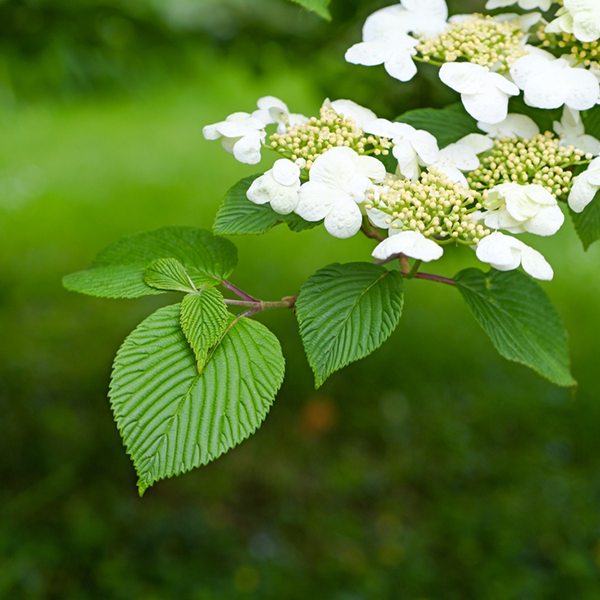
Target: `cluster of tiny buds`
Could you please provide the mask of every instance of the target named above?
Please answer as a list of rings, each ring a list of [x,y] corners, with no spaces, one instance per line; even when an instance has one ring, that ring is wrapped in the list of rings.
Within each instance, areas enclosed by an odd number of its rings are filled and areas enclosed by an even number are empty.
[[[432,238],[439,242],[456,240],[468,244],[476,244],[491,231],[472,219],[471,213],[482,208],[482,196],[478,191],[466,189],[458,183],[453,182],[433,167],[421,173],[419,180],[414,182],[391,175],[381,184],[368,191],[365,208],[369,210],[376,209],[388,215],[386,222],[392,229],[412,230],[422,233],[425,237]]]
[[[591,160],[593,156],[571,146],[565,147],[552,132],[534,136],[531,140],[515,138],[504,138],[494,141],[495,147],[482,158],[480,167],[467,175],[467,180],[471,188],[482,191],[504,182],[515,182],[523,185],[536,184],[544,187],[558,199],[563,199],[570,192],[573,177],[572,166]]]
[[[433,38],[422,37],[422,42],[417,46],[417,50],[421,53],[425,61],[434,60],[440,60],[444,62],[453,62],[461,58],[465,59],[472,63],[502,71],[508,71],[514,62],[528,53],[521,41],[525,34],[517,25],[510,21],[500,21],[490,16],[476,14],[459,22],[451,23],[446,31]]]
[[[303,164],[309,171],[315,159],[334,147],[348,147],[363,155],[388,155],[391,144],[388,139],[366,134],[362,129],[358,127],[353,119],[337,113],[331,107],[322,107],[320,111],[320,118],[313,117],[306,123],[288,127],[286,133],[282,134],[276,133],[270,136],[269,143],[272,148],[285,157]]]
[[[537,37],[542,42],[541,46],[550,50],[557,50],[564,55],[564,49],[568,49],[572,58],[579,64],[589,67],[600,69],[600,40],[596,40],[592,42],[580,42],[573,34],[565,33],[549,34],[545,32],[545,26],[542,24],[536,33]]]

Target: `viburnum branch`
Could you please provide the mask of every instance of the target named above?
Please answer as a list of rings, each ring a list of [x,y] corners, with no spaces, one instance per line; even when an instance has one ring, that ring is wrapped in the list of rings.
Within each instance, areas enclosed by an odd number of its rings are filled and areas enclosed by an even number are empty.
[[[453,279],[437,275],[425,273],[418,272],[412,277],[416,279],[421,279],[439,282],[449,285],[454,286],[457,284]]]
[[[370,223],[365,219],[362,226],[360,230],[367,238],[376,240],[376,241],[380,242],[384,241],[385,238],[379,231],[372,227]]]
[[[248,313],[256,314],[265,310],[276,309],[294,309],[298,295],[294,296],[286,296],[280,301],[264,301],[257,299],[252,301],[248,300],[225,299],[226,305],[245,307],[251,309],[246,313],[241,316],[248,316]]]
[[[227,289],[236,295],[243,300],[249,302],[256,303],[260,303],[260,300],[248,294],[237,287],[228,281],[222,279],[222,285]]]

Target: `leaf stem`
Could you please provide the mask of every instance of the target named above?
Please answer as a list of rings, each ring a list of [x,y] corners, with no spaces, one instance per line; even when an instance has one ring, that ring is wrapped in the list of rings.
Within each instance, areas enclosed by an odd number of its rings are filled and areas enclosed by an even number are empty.
[[[411,279],[415,278],[418,274],[419,269],[422,263],[422,261],[420,260],[416,260],[412,268],[409,272],[405,274],[403,272],[403,276],[407,279]]]
[[[414,279],[423,279],[443,283],[448,285],[455,286],[456,282],[453,279],[444,277],[437,275],[419,272],[414,275]]]
[[[361,228],[361,231],[367,238],[377,240],[375,241],[381,242],[385,240],[385,237],[381,233],[371,226],[366,219],[365,219]]]
[[[243,300],[249,302],[256,304],[261,302],[260,300],[246,293],[228,281],[222,279],[222,285],[227,289],[236,295]]]
[[[278,309],[294,309],[298,295],[295,296],[286,296],[280,301],[263,301],[258,299],[252,300],[245,300],[225,299],[225,303],[232,306],[237,306],[249,308],[250,309],[240,316],[251,316],[265,310]]]

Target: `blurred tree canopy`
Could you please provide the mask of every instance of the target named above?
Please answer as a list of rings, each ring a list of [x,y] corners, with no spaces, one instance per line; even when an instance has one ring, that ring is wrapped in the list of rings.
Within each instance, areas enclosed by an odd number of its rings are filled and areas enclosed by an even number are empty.
[[[272,70],[275,63],[280,69],[305,71],[310,67],[310,76],[326,95],[351,98],[369,105],[383,116],[393,116],[390,106],[408,108],[424,104],[422,100],[433,97],[429,83],[435,85],[437,78],[425,72],[424,82],[407,84],[400,89],[391,79],[372,69],[355,69],[352,78],[348,78],[348,67],[343,59],[344,50],[359,39],[362,22],[373,10],[390,4],[384,0],[334,0],[331,6],[333,21],[328,23],[297,5],[281,0],[82,0],[0,0],[0,100],[11,102],[49,96],[66,98],[76,95],[96,93],[117,88],[129,89],[146,82],[168,77],[175,72],[201,67],[207,55],[218,53],[243,64],[258,75]],[[443,104],[449,96],[441,87],[435,95],[438,104]],[[382,92],[373,101],[372,90],[375,86]],[[462,11],[467,4],[477,7],[481,2],[459,3]]]

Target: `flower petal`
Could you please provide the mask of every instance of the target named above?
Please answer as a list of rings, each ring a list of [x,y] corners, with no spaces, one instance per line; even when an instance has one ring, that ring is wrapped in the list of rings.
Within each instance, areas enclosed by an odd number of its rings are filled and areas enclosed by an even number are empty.
[[[343,239],[351,237],[357,233],[360,229],[362,221],[362,215],[357,203],[347,200],[335,204],[331,211],[325,218],[324,224],[327,231],[335,237]]]
[[[298,215],[307,221],[314,222],[325,218],[333,208],[336,203],[350,201],[347,194],[341,189],[332,187],[324,183],[309,181],[301,186],[299,192],[299,201],[295,211]]]
[[[240,162],[247,164],[258,164],[261,159],[261,152],[262,142],[265,136],[258,131],[254,131],[242,138],[234,145],[233,150],[234,157]]]
[[[367,66],[373,66],[382,64],[389,59],[393,55],[393,51],[387,43],[377,40],[375,41],[358,43],[349,48],[345,54],[345,60],[350,63]]]
[[[384,65],[385,69],[390,76],[400,81],[405,82],[410,81],[417,73],[417,68],[415,63],[412,58],[410,53],[406,51],[398,51],[385,61]]]
[[[482,66],[469,63],[446,63],[440,68],[439,77],[443,83],[461,94],[474,94],[478,92],[483,84],[483,79],[488,70]]]
[[[273,179],[279,184],[283,186],[293,186],[299,183],[300,173],[300,168],[293,162],[287,159],[280,159],[275,162],[272,170],[273,172]]]
[[[521,251],[521,262],[524,270],[531,276],[539,280],[545,281],[549,281],[553,279],[554,272],[550,264],[546,260],[541,253],[523,244],[523,247]]]
[[[524,223],[524,227],[527,232],[537,235],[544,236],[549,236],[553,235],[561,228],[565,220],[565,216],[557,204],[553,206],[543,206],[536,215],[531,218]]]
[[[584,173],[574,179],[573,185],[568,200],[568,204],[573,211],[580,214],[594,198],[599,188],[598,186],[594,186],[589,183]]]
[[[483,88],[476,94],[462,94],[461,97],[464,107],[471,116],[477,120],[489,123],[497,123],[506,119],[508,112],[508,96],[504,92],[493,86]]]

